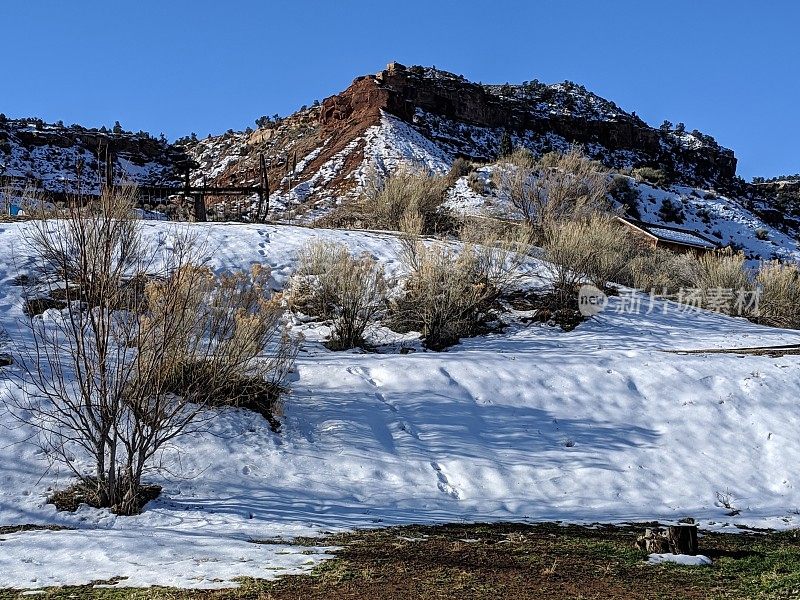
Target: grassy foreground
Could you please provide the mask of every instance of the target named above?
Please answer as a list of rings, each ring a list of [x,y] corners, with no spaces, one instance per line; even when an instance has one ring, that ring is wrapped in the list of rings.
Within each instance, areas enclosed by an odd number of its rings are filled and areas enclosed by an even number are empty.
[[[500,524],[414,526],[363,531],[332,536],[324,540],[301,540],[297,542],[341,546],[336,558],[318,565],[310,575],[288,576],[276,581],[243,580],[237,589],[214,591],[191,591],[160,588],[138,589],[106,589],[89,586],[49,589],[35,598],[160,599],[194,599],[213,600],[258,598],[275,600],[456,598],[463,599],[572,598],[576,599],[641,598],[737,598],[800,598],[800,538],[797,531],[775,533],[705,534],[700,541],[700,552],[714,559],[713,567],[649,566],[645,554],[634,547],[635,538],[645,526],[584,528],[579,526]],[[0,591],[0,598],[19,598],[18,591]]]

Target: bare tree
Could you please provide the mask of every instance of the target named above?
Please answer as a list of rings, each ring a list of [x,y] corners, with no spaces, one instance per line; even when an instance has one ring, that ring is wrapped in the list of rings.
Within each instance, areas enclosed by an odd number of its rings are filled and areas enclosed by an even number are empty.
[[[200,264],[197,241],[186,232],[175,231],[169,252],[150,250],[133,215],[134,191],[105,190],[99,200],[87,203],[83,197],[71,203],[62,220],[34,220],[30,244],[43,269],[38,279],[63,296],[68,308],[30,317],[31,343],[23,355],[23,387],[25,394],[7,399],[15,415],[38,428],[45,448],[77,476],[90,502],[126,515],[140,511],[142,475],[165,445],[212,417],[209,405],[218,402],[236,404],[272,389],[276,394],[293,359],[293,345],[282,323],[282,309],[267,287],[268,271],[257,268],[250,272],[218,276]],[[86,473],[83,461],[88,459],[94,468]]]
[[[502,163],[497,172],[498,187],[537,234],[542,235],[548,223],[558,221],[585,218],[595,213],[609,209],[607,198],[607,173],[595,162],[587,158],[580,147],[574,146],[568,153],[547,155],[542,160],[529,166],[520,161]]]

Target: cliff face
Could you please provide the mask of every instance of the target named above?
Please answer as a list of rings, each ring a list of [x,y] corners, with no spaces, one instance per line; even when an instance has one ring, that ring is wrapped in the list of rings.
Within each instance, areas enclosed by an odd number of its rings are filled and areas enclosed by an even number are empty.
[[[113,146],[116,177],[145,185],[174,183],[188,157],[200,165],[193,174],[195,183],[205,181],[210,185],[252,185],[260,182],[260,156],[264,156],[275,207],[281,210],[312,210],[348,199],[370,170],[389,171],[408,163],[421,164],[435,171],[445,171],[459,155],[479,162],[495,160],[503,137],[511,135],[512,143],[540,153],[564,149],[575,142],[583,145],[589,155],[613,168],[655,167],[666,171],[675,181],[691,185],[723,188],[735,178],[736,160],[732,152],[701,133],[654,129],[631,113],[571,82],[549,85],[534,81],[516,85],[482,85],[433,68],[405,67],[394,62],[378,74],[358,77],[348,89],[279,121],[269,121],[255,132],[232,132],[203,140],[187,139],[174,146],[145,134],[86,129],[78,126],[48,125],[36,119],[0,120],[0,175],[34,179],[50,191],[70,191],[79,163],[89,180],[81,185],[85,191],[98,181],[98,150],[107,145]]]
[[[207,176],[209,182],[251,184],[257,182],[260,156],[264,156],[270,184],[273,211],[316,215],[354,196],[371,171],[387,173],[406,164],[420,165],[433,171],[446,172],[457,156],[480,162],[495,161],[503,138],[510,135],[513,146],[524,146],[539,154],[581,143],[590,156],[614,169],[653,167],[665,171],[671,180],[692,186],[726,188],[735,178],[736,162],[733,152],[718,145],[711,137],[698,132],[656,130],[633,114],[571,82],[549,85],[534,81],[516,85],[485,85],[467,81],[462,77],[431,68],[402,66],[394,62],[377,74],[357,77],[347,89],[293,115],[267,124],[253,133],[232,133],[191,143],[185,149],[201,166],[196,177]]]
[[[393,63],[375,76],[359,77],[345,92],[324,100],[320,114],[320,122],[325,132],[335,133],[344,127],[362,129],[379,121],[382,110],[418,127],[432,138],[452,139],[453,135],[437,135],[436,128],[426,125],[432,118],[482,129],[509,131],[520,145],[540,146],[535,139],[554,135],[567,142],[599,147],[594,155],[611,166],[622,166],[614,153],[628,153],[629,166],[652,166],[666,169],[687,183],[699,184],[704,183],[721,184],[735,178],[736,160],[732,151],[721,147],[706,136],[661,131],[648,126],[644,121],[574,84],[511,86],[483,86],[443,72],[415,67],[409,68]],[[492,160],[496,149],[483,148],[466,140],[455,139],[455,152],[476,159]]]

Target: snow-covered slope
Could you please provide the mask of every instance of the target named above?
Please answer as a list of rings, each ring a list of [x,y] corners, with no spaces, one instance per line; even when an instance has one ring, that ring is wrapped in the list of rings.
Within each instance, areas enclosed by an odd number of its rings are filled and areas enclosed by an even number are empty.
[[[633,216],[647,223],[660,224],[698,233],[716,243],[720,248],[727,247],[743,251],[754,268],[759,262],[777,259],[786,262],[800,262],[800,246],[796,233],[793,229],[775,227],[760,217],[741,200],[721,194],[712,190],[679,185],[662,188],[626,177],[638,195],[638,214]],[[474,176],[484,183],[483,192],[476,191],[469,185],[467,176],[459,178],[449,192],[446,206],[457,213],[476,216],[518,217],[503,191],[490,185],[494,172],[498,167],[493,164],[476,169]]]
[[[742,320],[659,301],[633,312],[616,296],[606,311],[569,333],[541,325],[514,325],[505,332],[468,340],[444,353],[332,353],[317,342],[325,327],[298,323],[306,337],[286,403],[282,434],[274,434],[261,416],[236,409],[221,412],[209,432],[182,439],[167,457],[166,471],[148,477],[165,489],[138,517],[121,517],[84,507],[74,514],[58,513],[44,501],[49,489],[66,485],[67,474],[49,466],[27,440],[32,432],[0,414],[0,525],[58,523],[78,531],[14,533],[0,539],[0,586],[35,587],[127,575],[119,585],[167,584],[200,587],[229,586],[236,575],[267,577],[310,566],[323,555],[303,555],[296,547],[255,545],[248,540],[318,533],[345,528],[425,521],[558,519],[580,522],[699,518],[703,527],[734,525],[785,527],[798,525],[800,448],[795,441],[800,419],[796,394],[800,381],[799,357],[739,357],[733,354],[679,354],[675,350],[800,343],[799,332],[765,328]],[[283,285],[295,267],[298,249],[310,239],[328,239],[380,258],[390,276],[403,275],[400,244],[392,235],[289,227],[225,224],[195,224],[214,269],[237,269],[259,262],[272,267],[275,287]],[[18,269],[26,270],[25,224],[0,224],[0,324],[22,343],[20,288],[10,285]],[[168,252],[175,225],[143,222],[147,238]],[[716,491],[731,493],[739,516],[718,505]],[[19,393],[13,379],[0,382],[4,393]],[[526,284],[540,283],[531,274]]]
[[[54,193],[73,193],[79,188],[85,193],[96,193],[105,177],[105,148],[111,146],[115,181],[151,185],[169,184],[175,181],[176,151],[163,140],[157,140],[144,133],[135,134],[122,131],[117,133],[60,124],[47,124],[37,119],[1,120],[0,121],[0,176],[34,182],[43,190]]]

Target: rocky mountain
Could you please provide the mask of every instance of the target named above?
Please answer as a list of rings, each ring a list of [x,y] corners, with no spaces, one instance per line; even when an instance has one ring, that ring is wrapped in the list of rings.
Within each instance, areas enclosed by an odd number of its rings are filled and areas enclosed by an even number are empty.
[[[733,152],[698,131],[653,128],[635,115],[571,82],[549,85],[534,81],[516,85],[482,85],[434,68],[408,67],[392,62],[380,73],[356,78],[348,89],[284,119],[263,121],[257,131],[233,132],[203,140],[187,140],[182,147],[200,164],[196,177],[220,184],[252,184],[258,181],[260,155],[264,155],[271,184],[271,207],[275,215],[287,210],[312,219],[336,203],[356,194],[368,171],[388,172],[403,164],[416,164],[437,172],[446,172],[457,156],[484,163],[495,160],[505,135],[514,146],[524,146],[539,154],[581,143],[589,155],[615,169],[650,166],[664,171],[675,183],[724,189],[735,179],[736,159]]]
[[[44,123],[38,119],[0,119],[0,176],[32,180],[54,194],[75,191],[79,169],[81,189],[93,193],[105,176],[104,148],[110,147],[115,181],[129,180],[144,186],[181,185],[188,165],[193,185],[224,186],[260,186],[262,156],[269,184],[270,217],[309,224],[359,195],[364,184],[375,174],[387,174],[405,165],[421,167],[435,173],[447,173],[457,157],[467,158],[473,165],[472,177],[457,178],[447,195],[450,208],[469,213],[503,208],[503,198],[491,184],[494,164],[503,144],[527,148],[537,154],[581,144],[589,156],[626,175],[643,166],[658,170],[668,183],[629,178],[638,200],[635,212],[646,220],[690,228],[718,240],[720,244],[743,248],[752,260],[800,257],[797,243],[800,215],[797,186],[772,181],[749,186],[736,177],[736,157],[700,131],[686,132],[682,126],[653,128],[639,118],[571,81],[549,85],[533,80],[517,85],[484,85],[435,68],[407,67],[392,63],[378,73],[356,78],[348,89],[289,116],[258,119],[258,128],[199,139],[192,135],[172,144],[147,134]],[[245,220],[258,199],[239,199],[236,210]],[[153,209],[163,205],[163,199],[148,203]],[[212,205],[223,199],[206,196]]]
[[[101,181],[106,181],[106,149],[110,149],[113,175],[116,182],[132,182],[142,185],[165,185],[177,183],[176,168],[187,159],[181,149],[170,144],[164,139],[157,139],[144,132],[137,133],[127,132],[118,127],[113,130],[85,128],[79,125],[49,124],[37,118],[9,119],[0,114],[0,177],[22,182],[26,181],[56,195],[76,192],[78,188],[87,193],[97,193]]]

